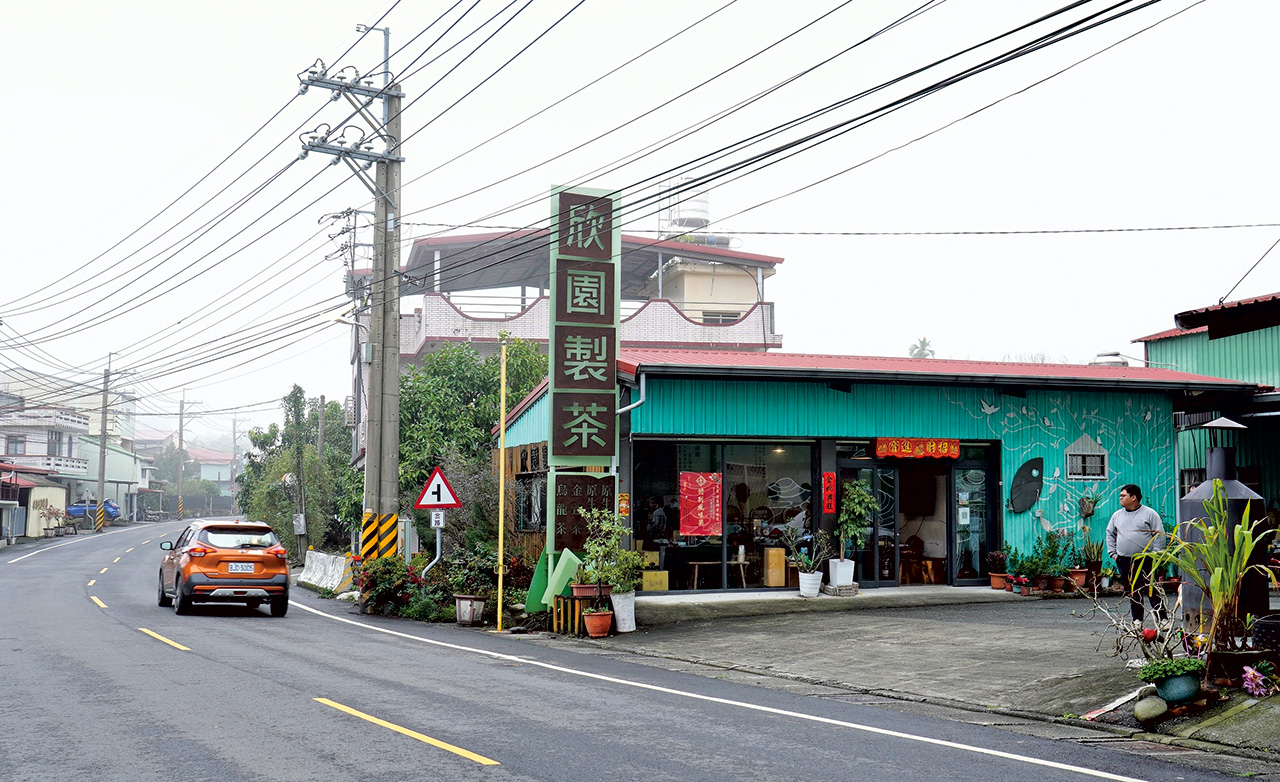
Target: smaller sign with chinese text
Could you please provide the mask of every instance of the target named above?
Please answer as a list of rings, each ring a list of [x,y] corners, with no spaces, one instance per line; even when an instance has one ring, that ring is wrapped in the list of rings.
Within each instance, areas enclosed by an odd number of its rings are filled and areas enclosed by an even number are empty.
[[[837,509],[837,489],[836,476],[834,472],[824,472],[822,475],[822,505],[823,513],[835,513]]]
[[[960,439],[932,438],[876,438],[876,456],[880,458],[887,457],[910,458],[949,458],[958,459],[960,455]]]
[[[721,474],[715,473],[681,472],[679,476],[680,498],[680,534],[685,535],[693,535],[704,536],[721,534],[722,529],[721,516],[722,497],[721,486]]]

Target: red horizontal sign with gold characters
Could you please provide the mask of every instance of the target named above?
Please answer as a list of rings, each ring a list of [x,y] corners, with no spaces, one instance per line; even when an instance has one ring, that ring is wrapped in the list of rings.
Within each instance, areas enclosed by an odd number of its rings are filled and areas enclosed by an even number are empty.
[[[960,458],[960,439],[934,438],[876,438],[876,454],[877,458],[888,457],[911,458]]]

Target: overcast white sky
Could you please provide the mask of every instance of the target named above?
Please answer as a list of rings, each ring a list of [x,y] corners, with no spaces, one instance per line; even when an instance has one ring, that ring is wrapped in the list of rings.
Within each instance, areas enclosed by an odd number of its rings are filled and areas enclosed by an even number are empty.
[[[1277,172],[1273,86],[1280,5],[1271,0],[1164,0],[1123,19],[997,68],[710,193],[715,233],[741,233],[740,249],[787,259],[766,287],[787,351],[901,356],[918,337],[929,336],[941,358],[1002,359],[1037,354],[1083,363],[1101,351],[1140,352],[1130,339],[1170,327],[1174,312],[1216,303],[1280,236],[1280,227],[1102,233],[844,236],[840,233],[1120,229],[1280,223],[1269,197]],[[318,89],[296,99],[298,73],[315,60],[379,71],[381,34],[357,41],[356,23],[374,23],[392,4],[384,0],[191,3],[50,1],[9,5],[0,35],[0,98],[9,109],[0,137],[7,153],[2,206],[9,227],[0,297],[0,367],[22,366],[96,382],[109,351],[150,412],[175,412],[183,390],[208,411],[279,399],[294,383],[338,401],[350,392],[347,328],[316,325],[342,301],[342,266],[317,220],[326,213],[369,204],[368,192],[320,154],[298,162],[229,217],[221,212],[297,159],[297,127],[340,122],[347,113]],[[621,188],[1004,32],[1066,3],[1038,0],[736,0],[588,0],[511,64],[451,109],[451,105],[577,4],[575,0],[481,0],[444,40],[411,66],[444,26],[408,42],[453,4],[412,0],[389,11],[394,70],[405,75],[404,211],[407,240],[453,225],[527,225],[546,219],[545,194],[553,183]],[[613,173],[590,173],[820,62],[922,5],[926,11],[744,111]],[[493,143],[437,170],[440,165],[728,3],[716,16]],[[922,76],[793,131],[787,139],[853,117],[933,81]],[[1232,293],[1232,299],[1280,290],[1280,257],[1269,257]],[[665,108],[656,107],[830,11],[826,19]],[[287,312],[308,331],[229,347],[230,335],[261,332]],[[527,173],[520,172],[638,116],[627,128]],[[777,198],[937,130],[932,135],[793,196]],[[495,13],[499,20],[419,72],[412,73]],[[446,77],[463,55],[518,10],[515,20]],[[227,163],[167,212],[156,215],[232,152]],[[623,230],[655,229],[647,209]],[[1189,10],[1104,52],[1111,45],[1185,8]],[[279,418],[274,409],[244,416],[260,425]],[[1097,56],[1039,85],[1033,84],[1097,52]],[[445,17],[452,23],[476,0],[466,0]],[[950,127],[943,127],[1010,94],[1008,99]],[[754,235],[748,232],[817,232],[816,236]],[[230,418],[210,417],[207,426],[229,430]],[[186,237],[207,221],[220,220],[209,232]],[[497,215],[527,199],[533,206]]]

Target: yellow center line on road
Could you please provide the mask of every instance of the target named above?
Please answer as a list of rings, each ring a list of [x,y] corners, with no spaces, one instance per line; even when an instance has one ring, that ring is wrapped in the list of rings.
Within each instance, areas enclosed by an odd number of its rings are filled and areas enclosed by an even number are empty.
[[[121,557],[118,557],[113,560],[113,564],[116,563],[117,563],[120,561]]]
[[[131,547],[131,548],[126,549],[126,552],[124,553],[130,553],[135,549]]]
[[[314,698],[315,701],[364,720],[458,755],[484,765],[500,765],[499,762],[425,735],[380,719],[325,698]]]
[[[99,607],[104,609],[108,607],[97,597],[90,595],[90,599]]]
[[[88,582],[87,586],[92,586],[96,583],[96,579],[93,579]]]
[[[107,572],[108,568],[106,567],[104,567],[100,572],[100,574]]]
[[[141,545],[145,545],[150,543],[152,541],[150,539],[142,541]]]
[[[142,632],[175,648],[184,651],[190,651],[189,648],[177,643],[158,634],[146,628],[137,628]]]

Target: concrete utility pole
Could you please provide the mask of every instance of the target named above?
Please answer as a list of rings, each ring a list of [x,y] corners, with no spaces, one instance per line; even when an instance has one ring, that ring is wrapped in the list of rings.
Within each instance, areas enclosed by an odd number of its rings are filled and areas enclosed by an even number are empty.
[[[385,152],[374,152],[371,137],[349,138],[346,134],[351,127],[311,131],[300,156],[316,151],[335,156],[349,167],[375,197],[375,235],[370,300],[370,340],[372,344],[365,457],[364,512],[361,554],[367,557],[390,556],[400,552],[411,557],[410,527],[399,520],[398,474],[399,424],[399,294],[400,242],[399,216],[402,212],[400,187],[401,99],[399,84],[389,83],[380,88],[373,87],[371,78],[347,75],[347,68],[332,79],[323,63],[317,62],[300,81],[303,94],[313,85],[334,91],[347,99],[358,115],[385,144]],[[382,100],[384,110],[381,122],[367,110],[374,100]],[[377,164],[374,179],[364,174],[370,164]]]
[[[238,506],[235,488],[237,453],[237,417],[233,414],[231,446],[231,461],[229,467],[229,489],[232,499],[232,513],[234,514],[238,511]]]
[[[325,411],[326,400],[324,395],[320,395],[318,430],[317,434],[318,448],[318,454],[321,464],[323,464],[324,458]]]
[[[97,486],[97,499],[94,532],[100,530],[105,524],[105,492],[107,419],[109,399],[108,394],[110,371],[111,353],[109,353],[107,367],[104,371],[100,428],[99,460]]]
[[[180,403],[178,450],[177,457],[178,463],[177,486],[177,508],[178,518],[181,519],[183,515],[183,503],[182,496],[184,464],[185,458],[183,433],[184,425],[185,403],[185,389]]]

